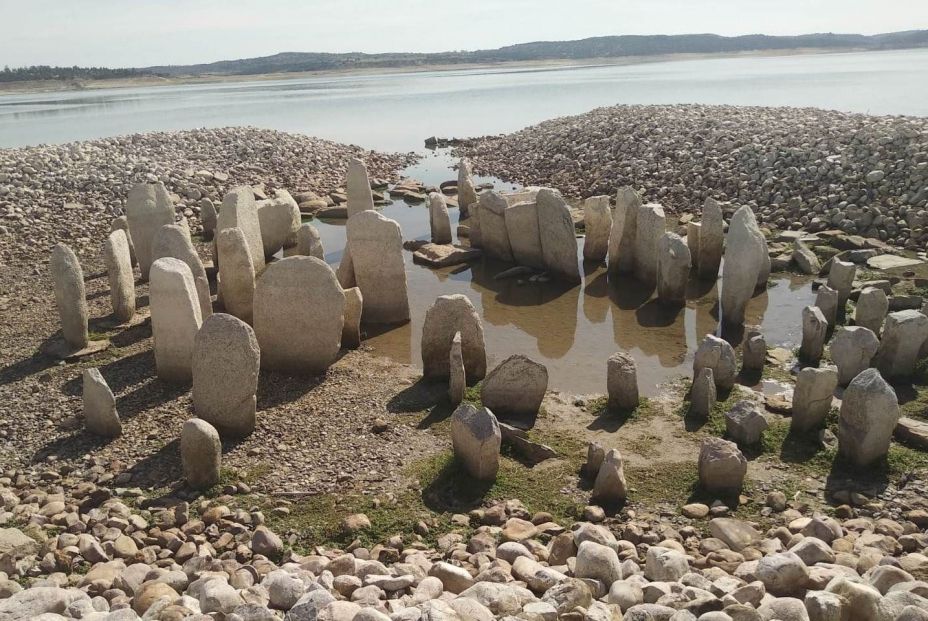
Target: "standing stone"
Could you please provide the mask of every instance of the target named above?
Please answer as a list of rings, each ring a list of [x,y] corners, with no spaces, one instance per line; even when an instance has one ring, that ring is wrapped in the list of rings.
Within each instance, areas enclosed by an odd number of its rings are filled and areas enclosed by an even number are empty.
[[[881,342],[876,358],[876,366],[885,378],[890,379],[910,377],[914,374],[922,346],[928,337],[928,317],[917,310],[911,309],[891,313],[886,317]]]
[[[452,237],[450,219],[446,203],[442,194],[437,192],[433,192],[429,194],[429,216],[431,236],[432,242],[438,244],[452,244]]]
[[[726,430],[726,435],[740,445],[754,445],[760,442],[763,432],[768,428],[769,424],[757,404],[750,400],[740,400],[725,414]]]
[[[333,271],[325,262],[312,257],[292,256],[271,264],[257,281],[254,299],[254,328],[261,352],[261,361],[263,368],[301,375],[315,375],[323,372],[334,362],[339,351],[343,328],[346,299]]]
[[[129,247],[127,238],[124,230],[118,229],[110,233],[104,245],[104,256],[110,290],[110,297],[114,315],[117,320],[122,323],[129,321],[135,315],[136,307],[135,286]]]
[[[241,186],[233,189],[225,195],[217,220],[217,234],[228,228],[239,228],[242,232],[247,243],[255,275],[260,275],[265,266],[265,257],[257,206],[252,188],[248,186]]]
[[[802,341],[798,357],[805,362],[817,363],[822,357],[828,327],[828,323],[820,309],[815,306],[806,306],[802,312],[802,324],[803,328]]]
[[[835,333],[830,345],[830,355],[838,370],[838,383],[842,386],[847,386],[856,376],[869,367],[880,346],[879,340],[870,329],[859,326],[841,327]]]
[[[152,329],[157,373],[162,380],[172,382],[189,382],[192,378],[192,357],[196,335],[203,323],[192,273],[186,263],[170,256],[156,260],[151,268],[150,300]]]
[[[445,378],[449,376],[449,351],[454,334],[461,333],[463,362],[468,380],[474,382],[484,378],[486,374],[486,350],[482,322],[480,317],[470,300],[462,294],[438,296],[426,312],[422,330],[421,345],[421,353],[423,368],[423,375],[428,378]]]
[[[468,213],[467,224],[469,228],[468,237],[472,248],[483,248],[480,214],[480,201],[478,197],[478,200],[470,205],[468,209]]]
[[[194,279],[202,318],[208,318],[212,313],[212,302],[206,272],[189,236],[189,231],[178,225],[163,225],[156,235],[152,247],[152,260],[156,261],[161,258],[172,257],[183,261],[190,269]]]
[[[805,432],[824,427],[827,416],[831,408],[834,392],[838,382],[838,374],[835,366],[826,366],[821,368],[806,367],[800,370],[797,377],[792,403],[791,429],[800,432]]]
[[[598,443],[594,441],[589,441],[587,448],[587,458],[582,467],[582,475],[590,478],[595,479],[605,458],[605,449]]]
[[[702,216],[700,224],[699,244],[698,275],[701,280],[715,280],[718,276],[723,252],[724,236],[724,221],[721,207],[717,201],[711,198],[707,198],[703,206]]]
[[[354,215],[363,211],[375,209],[368,173],[366,166],[362,161],[356,158],[350,158],[348,163],[347,182],[347,210],[349,218]]]
[[[218,233],[216,241],[219,258],[219,282],[220,296],[226,312],[248,323],[252,323],[255,285],[255,275],[250,250],[246,239],[240,228],[226,228]]]
[[[755,328],[747,331],[742,347],[742,366],[743,370],[749,373],[757,373],[762,372],[766,361],[766,342],[764,336]]]
[[[87,430],[91,433],[105,437],[116,437],[121,434],[122,428],[116,409],[116,401],[114,395],[97,368],[91,368],[83,370],[83,413]]]
[[[477,212],[480,222],[480,238],[483,250],[488,257],[503,261],[511,262],[513,258],[509,236],[505,220],[505,212],[509,206],[504,196],[497,191],[488,191],[480,194],[479,205]]]
[[[599,263],[605,261],[608,251],[610,233],[612,225],[612,216],[608,196],[596,196],[585,199],[584,206],[585,238],[583,252],[584,260],[593,261]]]
[[[625,352],[618,352],[609,357],[607,364],[607,378],[608,406],[610,410],[633,410],[639,405],[639,394],[636,364],[631,355]]]
[[[136,184],[130,191],[127,202],[126,211],[131,240],[134,245],[142,281],[148,281],[151,266],[154,261],[152,257],[152,246],[156,235],[162,226],[173,224],[175,212],[169,195],[162,182]]]
[[[199,215],[204,239],[209,240],[214,239],[217,223],[218,213],[212,200],[207,197],[203,197],[198,204],[200,211]]]
[[[842,396],[842,404],[838,429],[839,453],[854,464],[860,466],[866,466],[883,457],[888,451],[892,435],[900,416],[896,394],[875,368],[862,371],[849,385]]]
[[[283,248],[291,247],[297,244],[296,236],[301,224],[301,214],[297,203],[287,191],[278,189],[274,198],[263,200],[256,203],[262,241],[263,252],[265,257],[270,257]]]
[[[502,415],[513,416],[531,416],[538,413],[548,385],[547,367],[519,354],[508,357],[487,375],[481,387],[481,402],[487,408]]]
[[[698,274],[699,247],[701,231],[701,223],[692,221],[687,223],[686,244],[689,250],[691,258],[691,269]]]
[[[461,332],[456,332],[452,340],[449,355],[449,397],[450,403],[454,406],[459,405],[463,400],[466,387],[466,370],[464,364],[462,344],[462,336]]]
[[[657,281],[658,299],[669,304],[685,304],[685,296],[691,265],[691,253],[683,239],[676,234],[667,232],[661,238],[659,244],[658,277]]]
[[[693,368],[694,372],[694,378],[698,378],[704,368],[712,369],[714,379],[717,387],[723,390],[730,390],[734,385],[737,374],[737,362],[734,350],[728,342],[713,335],[707,335],[700,344],[694,356]]]
[[[839,293],[837,317],[839,321],[843,320],[847,301],[853,287],[853,282],[856,275],[856,265],[851,262],[847,262],[836,259],[832,262],[827,281],[827,285]]]
[[[818,275],[821,270],[821,262],[812,250],[803,242],[799,239],[795,239],[792,255],[792,260],[800,273],[810,275]]]
[[[217,313],[208,318],[203,324],[195,339],[192,363],[192,403],[197,416],[213,425],[223,436],[240,437],[248,435],[254,430],[256,422],[256,394],[260,364],[260,350],[253,329],[241,320],[229,314]]]
[[[882,289],[874,287],[865,287],[861,292],[855,307],[854,318],[855,325],[867,328],[877,336],[881,334],[883,324],[889,309],[888,298]]]
[[[186,421],[182,427],[180,447],[183,470],[188,486],[193,489],[203,489],[208,488],[218,483],[220,478],[221,452],[221,442],[217,430],[207,422],[198,418],[193,418]]]
[[[722,321],[729,325],[743,325],[746,305],[753,295],[758,283],[769,274],[769,257],[765,240],[758,226],[752,210],[747,206],[742,206],[735,213],[730,223],[726,244],[723,271],[721,298]]]
[[[485,407],[478,409],[468,404],[462,404],[453,412],[451,420],[451,432],[454,456],[464,467],[470,476],[476,479],[491,481],[495,479],[499,468],[501,433],[498,422],[493,412]]]
[[[345,300],[344,322],[342,330],[341,346],[346,349],[355,349],[359,347],[361,343],[361,319],[363,307],[363,297],[360,289],[355,287],[344,290]]]
[[[839,300],[839,293],[834,289],[825,285],[821,285],[817,292],[815,306],[819,308],[829,325],[833,327],[837,325]]]
[[[310,224],[302,224],[297,232],[297,255],[314,257],[324,261],[325,257],[324,247],[317,229]]]
[[[52,250],[50,261],[50,268],[57,307],[62,327],[62,334],[66,342],[72,347],[79,350],[85,348],[89,343],[88,328],[88,313],[82,268],[74,252],[66,244],[58,243]]]
[[[637,228],[635,242],[636,275],[638,280],[652,287],[657,284],[659,267],[660,251],[660,241],[665,232],[665,217],[662,205],[655,203],[648,203],[639,208],[637,219]]]
[[[545,268],[552,274],[569,282],[577,283],[581,282],[578,259],[578,248],[574,224],[568,207],[558,191],[545,188],[539,191],[536,199],[542,252]]]
[[[638,212],[642,204],[640,198],[635,190],[629,186],[624,186],[618,189],[616,197],[616,205],[613,217],[609,243],[608,262],[608,269],[610,273],[633,273],[635,269],[635,253]]]
[[[623,503],[626,499],[628,491],[624,471],[623,462],[619,450],[613,448],[606,453],[594,482],[592,496],[592,500],[606,505]]]
[[[458,181],[457,185],[458,191],[458,204],[461,211],[462,215],[467,215],[472,204],[476,203],[478,199],[469,161],[462,158],[458,164]]]
[[[343,251],[342,257],[337,268],[336,276],[343,289],[354,288],[357,284],[357,280],[355,276],[353,262],[346,241],[346,245]]]
[[[703,440],[700,449],[698,461],[698,475],[700,484],[705,491],[712,493],[731,494],[740,492],[743,486],[743,482],[747,471],[747,461],[736,443],[719,438],[711,437]]]
[[[690,393],[690,400],[689,415],[694,418],[703,420],[708,418],[717,401],[717,395],[716,386],[712,369],[706,366],[698,373],[693,381]]]
[[[405,267],[402,245],[402,234],[399,224],[374,211],[363,211],[348,219],[347,238],[357,286],[361,289],[364,303],[362,319],[365,323],[384,324],[407,322],[410,318]]]
[[[544,270],[545,266],[540,234],[537,204],[533,202],[520,202],[510,205],[504,212],[504,216],[507,232],[514,261],[520,265]]]
[[[124,215],[116,218],[111,222],[110,233],[114,232],[118,230],[122,230],[126,236],[129,250],[131,265],[134,266],[138,264],[134,245],[131,236],[127,217]]]

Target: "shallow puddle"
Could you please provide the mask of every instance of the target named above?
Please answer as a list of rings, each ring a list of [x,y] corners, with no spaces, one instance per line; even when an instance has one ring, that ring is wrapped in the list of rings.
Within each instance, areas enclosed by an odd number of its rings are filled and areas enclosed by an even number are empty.
[[[606,359],[617,350],[629,351],[637,362],[640,388],[645,396],[655,396],[661,383],[691,373],[693,354],[704,334],[717,332],[717,284],[691,281],[685,307],[669,308],[658,304],[638,282],[630,278],[607,279],[605,266],[584,265],[583,285],[567,285],[557,282],[533,283],[516,279],[496,280],[492,277],[512,265],[489,260],[437,270],[414,264],[410,251],[404,251],[412,322],[380,331],[367,330],[365,341],[377,353],[403,363],[421,364],[420,353],[421,330],[426,310],[437,296],[458,293],[468,296],[483,318],[489,368],[512,354],[521,353],[548,366],[550,389],[582,394],[606,392]],[[754,298],[748,306],[746,323],[760,325],[769,346],[797,347],[801,339],[801,308],[814,302],[810,281],[784,277],[774,278],[767,292]],[[400,224],[404,240],[430,238],[426,203],[411,205],[399,200],[380,211]],[[456,177],[450,157],[437,151],[403,173],[431,186]],[[341,258],[345,242],[344,221],[314,221],[326,250],[326,260],[335,267]],[[477,182],[493,182],[499,191],[519,188],[492,178],[476,177]],[[452,229],[456,229],[458,209],[451,209]]]

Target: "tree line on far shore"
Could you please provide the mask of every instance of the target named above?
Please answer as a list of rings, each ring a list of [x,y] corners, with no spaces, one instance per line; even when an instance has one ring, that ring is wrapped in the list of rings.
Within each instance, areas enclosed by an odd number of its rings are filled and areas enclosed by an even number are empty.
[[[11,68],[6,65],[0,73],[0,82],[11,82],[41,80],[99,80],[145,76],[152,76],[157,74],[144,70],[129,68],[83,67],[76,66],[68,67],[62,67],[43,65],[36,65],[25,67]]]

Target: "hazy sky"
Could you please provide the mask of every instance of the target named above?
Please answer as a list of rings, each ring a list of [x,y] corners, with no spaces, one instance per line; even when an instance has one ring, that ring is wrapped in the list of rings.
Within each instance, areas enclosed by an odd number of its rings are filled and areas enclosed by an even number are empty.
[[[0,0],[0,65],[21,66],[30,64],[128,66],[194,63],[274,54],[283,51],[372,52],[395,51],[436,51],[491,48],[518,42],[571,39],[616,34],[670,34],[711,32],[726,35],[754,33],[793,34],[816,32],[850,32],[875,33],[928,27],[928,0],[649,0],[107,0]]]

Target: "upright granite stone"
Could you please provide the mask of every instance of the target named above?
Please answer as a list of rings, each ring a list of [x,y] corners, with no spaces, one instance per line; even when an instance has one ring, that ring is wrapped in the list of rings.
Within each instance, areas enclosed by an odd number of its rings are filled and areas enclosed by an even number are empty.
[[[353,261],[346,242],[346,246],[343,251],[341,259],[337,268],[336,274],[340,285],[345,289],[352,288],[357,286],[357,280],[355,276]]]
[[[879,340],[870,329],[859,326],[841,327],[836,330],[830,345],[830,357],[837,367],[838,373],[838,383],[842,386],[847,386],[856,376],[869,367],[880,346]]]
[[[135,248],[142,281],[148,281],[151,266],[154,261],[152,253],[152,246],[156,235],[162,226],[174,224],[175,211],[169,195],[163,183],[137,183],[130,191],[127,202],[126,211],[131,240]]]
[[[202,318],[208,318],[212,313],[212,304],[208,280],[204,267],[189,236],[189,230],[185,230],[181,225],[163,225],[156,235],[152,247],[152,261],[167,257],[172,257],[183,261],[190,269],[194,279]]]
[[[747,461],[738,447],[735,443],[719,438],[711,437],[703,440],[700,449],[698,461],[698,476],[701,487],[710,493],[735,494],[741,491],[747,470]]]
[[[826,285],[821,285],[818,290],[816,295],[815,306],[819,308],[829,325],[833,327],[837,325],[839,300],[839,293],[834,289]]]
[[[254,430],[256,422],[256,394],[260,364],[260,350],[253,329],[241,320],[229,314],[218,313],[209,317],[203,324],[195,339],[192,363],[192,403],[197,416],[213,425],[223,436],[240,437],[248,435]]]
[[[610,273],[635,273],[635,254],[638,212],[642,204],[639,196],[635,190],[629,186],[624,186],[618,189],[616,196],[616,205],[613,215],[609,244],[608,259],[608,269]]]
[[[453,406],[457,406],[463,401],[466,388],[466,371],[463,356],[463,341],[461,332],[456,332],[452,339],[449,354],[449,401]]]
[[[691,387],[690,396],[689,416],[697,419],[704,420],[708,418],[717,401],[717,394],[713,371],[710,367],[706,367],[701,369],[694,379]]]
[[[228,228],[239,228],[242,232],[247,243],[255,275],[260,275],[265,266],[265,258],[259,217],[253,190],[250,186],[241,186],[233,189],[225,195],[217,220],[217,234]]]
[[[676,234],[667,232],[661,238],[659,244],[658,274],[657,283],[658,299],[667,304],[684,304],[691,265],[691,256],[689,248],[683,239]]]
[[[212,200],[207,197],[203,197],[198,203],[200,210],[200,219],[204,240],[210,240],[214,238],[216,230],[218,213]]]
[[[876,287],[865,287],[861,292],[856,304],[854,314],[854,321],[855,325],[867,328],[877,336],[881,334],[883,325],[889,309],[888,298],[883,290]]]
[[[88,332],[88,313],[82,268],[75,254],[66,244],[59,243],[52,249],[49,266],[52,278],[55,297],[62,328],[62,336],[69,345],[78,350],[86,347],[89,341]]]
[[[503,261],[512,262],[513,258],[505,217],[505,212],[509,206],[503,195],[495,191],[487,191],[480,194],[479,205],[476,214],[479,218],[480,224],[479,228],[482,247],[486,256]]]
[[[592,499],[596,502],[607,505],[612,505],[622,503],[627,499],[628,491],[621,454],[618,449],[612,448],[605,455],[594,482],[592,494]]]
[[[185,478],[189,487],[196,490],[209,488],[218,483],[220,478],[221,454],[221,444],[220,437],[216,429],[206,421],[198,418],[193,418],[186,421],[182,428],[180,442],[181,459]]]
[[[151,268],[150,302],[152,330],[157,374],[163,381],[184,383],[192,381],[192,357],[196,335],[202,323],[200,308],[193,276],[187,264],[177,258],[167,257],[156,260]]]
[[[341,346],[346,349],[355,349],[359,347],[361,343],[361,320],[363,309],[363,298],[360,288],[353,287],[348,289],[344,289],[345,303],[344,322],[342,332]]]
[[[347,225],[348,248],[350,252],[355,278],[363,296],[364,306],[362,319],[365,323],[386,324],[406,322],[410,318],[406,276],[402,245],[402,236],[399,224],[374,211],[364,211],[349,218]]]
[[[433,192],[429,194],[429,216],[431,236],[432,242],[438,244],[448,244],[452,243],[451,223],[447,206],[443,195],[438,192]]]
[[[610,410],[631,410],[637,407],[639,403],[639,394],[636,363],[630,354],[623,352],[617,352],[607,359],[607,382],[608,406]]]
[[[878,370],[870,368],[863,371],[851,382],[843,394],[838,433],[839,453],[854,464],[860,466],[866,466],[885,456],[888,451],[893,432],[900,416],[897,397],[890,385],[885,381]]]
[[[127,237],[124,230],[118,229],[110,234],[104,244],[104,257],[110,290],[110,297],[114,317],[121,323],[131,320],[136,311],[136,302],[134,276]]]
[[[452,340],[457,332],[461,334],[463,361],[467,379],[473,383],[483,378],[486,374],[486,351],[483,328],[481,318],[470,300],[462,294],[438,296],[426,311],[422,329],[421,352],[424,376],[428,378],[445,378],[449,376],[449,353]]]
[[[297,233],[297,255],[314,257],[324,261],[325,259],[325,250],[318,231],[315,227],[310,224],[302,224]]]
[[[321,260],[311,257],[294,256],[272,263],[257,281],[254,299],[254,328],[261,352],[262,368],[300,375],[314,375],[324,372],[335,360],[339,351],[344,321],[345,295],[331,268]]]
[[[839,293],[837,317],[839,321],[843,320],[846,304],[853,287],[853,282],[856,275],[856,265],[851,262],[847,262],[836,259],[832,262],[827,281],[827,285]]]
[[[767,345],[764,337],[756,327],[747,331],[742,346],[742,369],[749,373],[760,373],[763,369],[766,361]]]
[[[519,265],[541,269],[545,269],[545,264],[541,241],[537,205],[535,201],[530,202],[521,202],[510,205],[504,212],[504,216],[507,232],[514,261]]]
[[[699,258],[696,262],[698,266],[698,277],[703,280],[715,280],[718,276],[723,252],[724,236],[724,221],[721,207],[718,202],[710,197],[704,203],[700,225],[699,244]]]
[[[462,215],[468,215],[470,207],[479,200],[476,191],[469,161],[462,158],[458,164],[458,181],[457,185],[458,191],[458,204]]]
[[[826,366],[821,368],[805,367],[798,372],[792,403],[791,429],[800,432],[806,432],[824,427],[827,416],[831,408],[834,392],[838,382],[838,375],[837,368],[833,366]]]
[[[216,241],[219,259],[219,287],[221,300],[226,312],[248,323],[252,323],[255,286],[255,274],[250,249],[242,230],[236,227],[222,230],[217,234]]]
[[[84,422],[88,431],[94,434],[105,437],[118,437],[122,431],[121,423],[116,410],[116,401],[113,393],[97,368],[84,369],[82,376],[83,384],[82,398]]]
[[[481,386],[481,401],[484,406],[501,415],[518,417],[523,416],[532,416],[538,413],[548,385],[548,373],[545,366],[532,360],[525,356],[516,354],[504,360],[486,376]]]
[[[735,212],[730,224],[726,243],[720,301],[722,314],[721,321],[729,325],[742,325],[747,304],[761,280],[766,281],[770,265],[766,242],[758,226],[752,210],[748,206],[743,206]]]
[[[297,242],[297,233],[301,225],[301,214],[297,203],[287,191],[278,189],[274,198],[263,200],[256,203],[262,241],[264,256],[269,258],[282,249],[294,246]]]
[[[636,277],[642,282],[652,287],[657,284],[659,268],[660,252],[660,241],[665,233],[665,218],[664,211],[661,205],[656,203],[648,203],[639,208],[637,219],[637,228],[635,242]]]
[[[699,377],[703,369],[707,368],[712,369],[715,382],[717,387],[723,390],[730,390],[734,385],[737,374],[737,362],[734,350],[728,342],[713,335],[706,335],[700,344],[694,356],[693,368],[694,372],[694,379]]]
[[[827,321],[819,308],[815,306],[806,306],[802,312],[802,341],[798,357],[805,362],[817,363],[823,355],[828,326]]]
[[[584,206],[585,237],[583,251],[584,260],[600,263],[606,260],[612,223],[612,215],[608,196],[595,196],[585,199]]]
[[[129,227],[127,216],[123,215],[112,220],[110,230],[111,233],[119,230],[123,231],[127,239],[129,250],[131,265],[134,266],[138,264],[134,244],[133,244]]]
[[[495,415],[485,407],[478,409],[469,404],[462,404],[453,412],[451,420],[451,433],[454,456],[464,467],[470,476],[478,480],[493,481],[498,473],[501,442],[501,431]]]
[[[914,373],[922,347],[928,337],[928,317],[916,309],[891,312],[886,318],[883,328],[883,333],[879,349],[877,353],[875,366],[879,369],[884,378],[891,379],[911,377]]]
[[[545,188],[539,191],[537,197],[538,220],[542,251],[545,267],[552,275],[570,282],[577,283],[581,282],[578,258],[578,248],[574,224],[568,206],[558,191]]]
[[[368,172],[365,163],[356,158],[350,158],[348,163],[347,182],[347,210],[349,218],[362,211],[375,209]]]
[[[701,223],[692,221],[687,223],[686,228],[686,244],[690,252],[691,260],[691,268],[694,274],[698,274],[699,248],[701,233]]]
[[[480,201],[478,197],[478,200],[470,205],[468,209],[468,216],[466,222],[468,229],[468,236],[471,247],[483,249],[483,242],[480,215]]]

